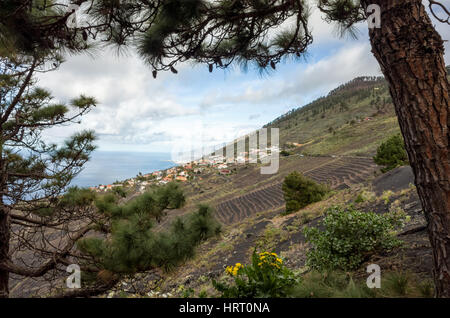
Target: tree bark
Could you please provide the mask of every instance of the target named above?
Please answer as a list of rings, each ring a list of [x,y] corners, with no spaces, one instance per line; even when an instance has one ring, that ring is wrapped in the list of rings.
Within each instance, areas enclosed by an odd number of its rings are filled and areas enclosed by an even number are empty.
[[[9,227],[10,223],[9,220],[9,216],[6,210],[2,207],[0,211],[0,263],[1,263],[9,259],[9,248],[10,234]],[[0,269],[0,298],[7,298],[9,295],[9,271]]]
[[[444,52],[443,41],[435,29],[420,0],[372,0],[363,2],[364,5],[377,4],[381,7],[381,28],[368,29],[373,52],[389,85],[391,94],[413,172],[417,189],[428,224],[427,229],[433,252],[433,272],[437,297],[450,297],[450,175],[449,142],[450,104],[449,93],[450,89],[443,56]]]
[[[9,210],[4,204],[4,194],[7,190],[6,185],[6,181],[7,177],[5,160],[3,154],[3,140],[0,140],[0,264],[8,260],[9,260],[10,231],[10,223]],[[9,298],[9,271],[7,270],[0,269],[0,298]],[[0,136],[3,136],[3,130],[0,125]]]

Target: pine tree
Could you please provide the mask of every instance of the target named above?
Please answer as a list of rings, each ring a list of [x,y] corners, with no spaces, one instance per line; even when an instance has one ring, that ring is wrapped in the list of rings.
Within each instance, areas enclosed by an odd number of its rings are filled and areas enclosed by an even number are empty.
[[[47,56],[0,58],[0,154],[0,162],[1,175],[0,184],[0,297],[8,296],[9,273],[31,277],[41,276],[56,267],[57,263],[67,256],[73,244],[72,238],[67,240],[57,248],[52,250],[51,238],[42,230],[51,228],[62,236],[75,238],[84,235],[88,229],[84,227],[71,230],[71,224],[84,217],[84,211],[71,206],[59,206],[59,198],[64,192],[71,181],[80,171],[89,158],[90,153],[96,148],[93,144],[95,137],[93,131],[83,131],[75,134],[62,145],[47,142],[42,136],[43,131],[51,128],[77,122],[96,104],[95,99],[83,95],[66,103],[55,102],[50,92],[35,85],[34,72],[47,69]],[[32,262],[19,259],[27,250],[36,255]],[[77,214],[71,214],[76,210]]]
[[[372,159],[379,165],[385,166],[381,169],[383,173],[395,168],[403,165],[408,164],[408,159],[403,140],[401,135],[398,134],[391,137],[380,145],[377,149],[377,155]]]

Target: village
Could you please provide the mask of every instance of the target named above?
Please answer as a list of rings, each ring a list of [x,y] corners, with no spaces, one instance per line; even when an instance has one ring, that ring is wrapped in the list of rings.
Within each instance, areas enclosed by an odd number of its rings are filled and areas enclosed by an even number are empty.
[[[257,163],[274,153],[280,152],[277,146],[273,146],[262,149],[252,149],[248,152],[244,151],[237,153],[237,156],[223,155],[223,149],[220,150],[221,154],[214,153],[213,155],[204,156],[200,159],[178,165],[168,169],[156,171],[144,174],[140,173],[135,177],[127,179],[123,181],[117,181],[112,184],[93,186],[88,189],[97,192],[106,192],[120,187],[125,188],[135,188],[138,192],[143,193],[149,187],[155,185],[162,185],[173,181],[184,182],[197,179],[202,180],[201,175],[205,173],[217,173],[223,175],[228,175],[232,173],[235,166],[250,163]]]

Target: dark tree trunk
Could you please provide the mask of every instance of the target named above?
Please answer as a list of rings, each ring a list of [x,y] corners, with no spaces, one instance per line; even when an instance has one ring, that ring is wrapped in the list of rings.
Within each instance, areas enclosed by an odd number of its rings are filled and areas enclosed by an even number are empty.
[[[9,224],[9,216],[7,212],[2,208],[0,211],[0,264],[9,258],[9,243],[10,239]],[[0,298],[5,298],[9,296],[9,290],[8,286],[9,282],[9,272],[4,270],[0,269]]]
[[[0,264],[9,259],[10,231],[9,210],[4,204],[4,194],[7,190],[6,183],[7,178],[6,165],[5,160],[3,156],[3,140],[0,140]],[[0,298],[5,298],[9,297],[9,272],[0,268]],[[3,130],[0,126],[0,136],[3,136]]]
[[[433,26],[420,0],[370,0],[363,3],[368,4],[378,4],[381,8],[381,28],[369,30],[372,52],[379,63],[388,83],[402,133],[406,144],[406,148],[415,177],[415,182],[428,224],[428,232],[433,252],[433,271],[437,297],[450,297],[450,174],[449,143],[450,101],[449,96],[450,86],[448,81],[443,57],[444,49],[442,39]]]

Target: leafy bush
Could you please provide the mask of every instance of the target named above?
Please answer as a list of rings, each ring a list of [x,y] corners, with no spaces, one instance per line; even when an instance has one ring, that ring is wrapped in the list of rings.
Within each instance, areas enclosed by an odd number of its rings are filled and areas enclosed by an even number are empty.
[[[385,166],[381,170],[382,172],[386,172],[400,166],[408,164],[408,159],[402,135],[398,134],[393,136],[386,141],[381,144],[377,149],[377,154],[373,159],[378,165]]]
[[[304,176],[300,172],[295,171],[285,177],[282,187],[284,193],[284,197],[286,202],[286,213],[297,211],[302,208],[312,203],[320,201],[327,193],[329,189],[325,186],[321,185],[310,179]]]
[[[271,253],[267,252],[257,253],[255,250],[252,256],[252,262],[249,266],[238,263],[233,266],[227,266],[226,273],[234,278],[234,284],[231,285],[213,280],[213,287],[220,292],[222,297],[227,298],[237,298],[272,297],[287,297],[292,287],[299,282],[294,274],[284,265],[282,259],[278,257],[276,253]]]
[[[112,190],[114,193],[123,198],[125,198],[127,195],[127,193],[123,187],[119,186],[120,187],[114,187]]]
[[[316,228],[305,228],[304,232],[307,242],[312,243],[312,248],[307,254],[307,264],[312,268],[320,271],[337,269],[350,270],[358,268],[371,254],[385,250],[389,250],[401,244],[393,232],[394,228],[400,225],[404,215],[389,213],[381,215],[371,212],[362,212],[355,210],[351,207],[347,209],[336,207],[329,208],[323,221],[324,230],[322,231]]]

